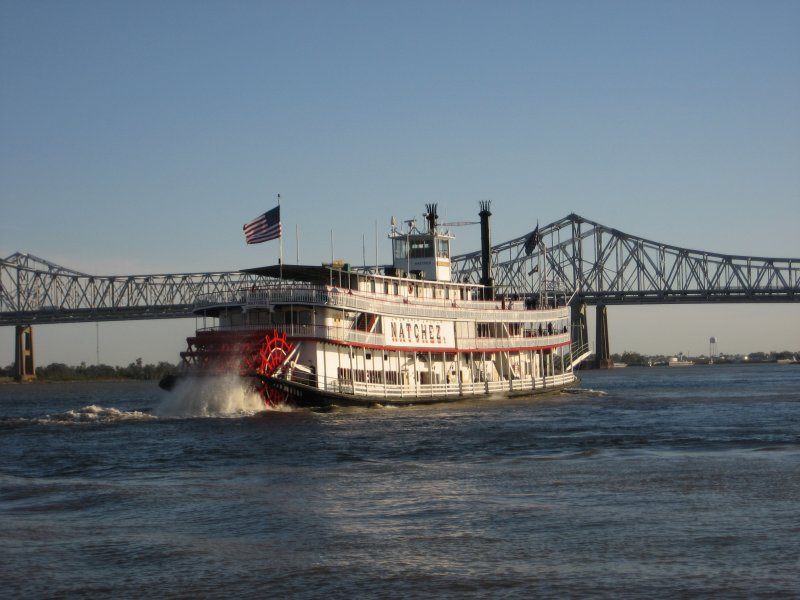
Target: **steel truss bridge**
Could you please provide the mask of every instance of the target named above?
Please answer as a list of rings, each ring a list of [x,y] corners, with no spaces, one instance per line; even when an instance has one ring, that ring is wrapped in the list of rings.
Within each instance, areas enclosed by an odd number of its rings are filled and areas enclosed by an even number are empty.
[[[540,301],[548,296],[564,295],[572,305],[575,326],[581,328],[576,339],[587,343],[586,305],[597,306],[597,354],[600,365],[609,358],[606,305],[623,304],[743,302],[800,302],[800,258],[775,258],[729,255],[681,248],[630,235],[571,213],[565,218],[491,248],[491,260],[496,293],[505,296],[536,297]],[[197,296],[214,293],[228,293],[268,283],[270,278],[240,271],[149,275],[95,276],[69,269],[28,254],[16,253],[0,261],[0,326],[17,326],[17,372],[25,371],[26,356],[32,373],[32,325],[41,324],[192,317],[192,307]],[[453,273],[460,281],[481,281],[481,251],[452,257]]]
[[[530,246],[531,233],[492,247],[494,284],[500,293],[530,293],[543,285],[545,289],[574,291],[579,302],[595,305],[659,303],[742,302],[800,302],[800,258],[773,258],[730,255],[688,249],[656,242],[621,232],[571,213],[566,217],[539,230],[540,243]],[[479,281],[481,269],[481,253],[478,251],[453,258],[453,271],[460,280]]]

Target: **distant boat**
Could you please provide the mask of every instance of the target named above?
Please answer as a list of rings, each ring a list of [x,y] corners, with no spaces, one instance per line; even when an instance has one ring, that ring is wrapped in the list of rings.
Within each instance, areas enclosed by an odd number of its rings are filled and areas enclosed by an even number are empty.
[[[685,367],[694,365],[693,361],[683,359],[683,357],[670,357],[668,364],[669,367]]]
[[[780,359],[776,360],[777,364],[794,364],[798,363],[797,358],[793,357],[789,359]]]
[[[613,368],[624,368],[628,366],[626,363],[618,362],[614,362],[613,364]]]

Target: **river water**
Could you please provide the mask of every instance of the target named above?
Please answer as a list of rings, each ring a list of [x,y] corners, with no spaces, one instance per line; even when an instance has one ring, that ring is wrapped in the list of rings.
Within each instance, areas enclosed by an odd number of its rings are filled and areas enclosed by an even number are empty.
[[[148,382],[0,385],[0,596],[18,598],[177,597],[230,598],[654,598],[797,598],[800,593],[800,366],[772,364],[588,371],[576,392],[534,399],[419,407],[266,412],[228,381],[214,389],[184,390],[172,396]]]

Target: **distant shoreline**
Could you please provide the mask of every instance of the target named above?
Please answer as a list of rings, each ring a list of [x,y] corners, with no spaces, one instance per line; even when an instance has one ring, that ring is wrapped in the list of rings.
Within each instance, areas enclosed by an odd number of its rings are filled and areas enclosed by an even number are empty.
[[[0,385],[7,384],[17,384],[21,385],[32,384],[62,384],[79,383],[102,382],[110,383],[139,382],[148,382],[155,383],[159,379],[125,378],[127,377],[69,378],[62,379],[56,378],[36,378],[24,381],[18,382],[12,377],[4,376],[0,376]],[[782,363],[777,360],[767,361],[759,360],[757,361],[724,361],[712,363],[698,362],[691,366],[701,367],[708,366],[712,367],[727,366],[742,366],[775,365],[779,364],[786,365],[800,365],[800,361],[794,362]],[[644,368],[648,369],[665,367],[669,366],[665,363],[651,366],[639,364],[624,365],[630,368]],[[597,369],[591,364],[590,360],[585,364],[581,365],[581,370],[606,370],[604,369]]]

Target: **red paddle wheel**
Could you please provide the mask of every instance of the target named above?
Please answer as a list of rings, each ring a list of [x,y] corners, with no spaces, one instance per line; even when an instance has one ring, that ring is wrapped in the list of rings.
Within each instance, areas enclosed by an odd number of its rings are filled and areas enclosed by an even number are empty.
[[[264,335],[254,339],[245,351],[242,363],[243,370],[247,369],[251,375],[254,373],[263,377],[271,377],[282,367],[288,357],[294,349],[294,345],[289,342],[285,333],[272,330]],[[254,388],[261,396],[267,406],[273,406],[284,403],[287,395],[282,391],[271,387],[264,379],[260,377]]]
[[[269,407],[285,402],[287,396],[282,391],[271,388],[263,378],[274,376],[294,349],[294,345],[288,340],[285,333],[270,330],[266,332],[253,333],[233,332],[202,332],[188,339],[189,349],[181,354],[183,361],[196,372],[201,374],[220,375],[233,372],[245,377],[259,376],[253,387]]]

